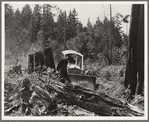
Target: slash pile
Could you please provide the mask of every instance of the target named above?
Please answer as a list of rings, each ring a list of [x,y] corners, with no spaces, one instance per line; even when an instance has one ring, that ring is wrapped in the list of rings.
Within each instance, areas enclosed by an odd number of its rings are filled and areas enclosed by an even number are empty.
[[[126,102],[122,102],[121,100],[109,97],[109,96],[104,93],[98,91],[94,91],[77,85],[68,84],[64,84],[58,81],[57,82],[56,75],[54,74],[49,74],[51,75],[44,73],[44,75],[43,76],[39,78],[37,73],[33,73],[29,75],[25,74],[22,76],[16,75],[13,77],[7,77],[5,80],[5,94],[4,92],[5,98],[4,96],[5,104],[5,116],[144,116],[144,112],[137,108],[133,106]],[[11,81],[12,83],[9,82]]]

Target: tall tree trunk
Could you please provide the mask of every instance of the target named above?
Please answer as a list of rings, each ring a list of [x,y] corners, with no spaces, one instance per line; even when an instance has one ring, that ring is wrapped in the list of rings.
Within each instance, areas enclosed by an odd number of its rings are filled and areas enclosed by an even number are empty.
[[[141,5],[137,4],[132,6],[131,21],[129,37],[129,48],[128,59],[126,67],[126,72],[125,79],[124,83],[125,87],[130,88],[131,92],[130,96],[132,96],[136,94],[136,93],[138,94],[142,93],[142,89],[144,81],[144,5]]]
[[[144,7],[142,4],[141,8],[140,13],[141,11],[139,25],[139,29],[137,41],[137,63],[138,79],[138,87],[136,92],[138,93],[136,94],[142,94],[144,86]]]

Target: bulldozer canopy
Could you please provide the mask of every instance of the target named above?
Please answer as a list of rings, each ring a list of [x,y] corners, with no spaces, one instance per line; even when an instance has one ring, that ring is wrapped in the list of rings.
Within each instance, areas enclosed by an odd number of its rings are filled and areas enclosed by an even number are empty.
[[[70,54],[80,56],[81,58],[81,63],[80,61],[81,65],[81,70],[83,70],[83,55],[82,54],[77,52],[73,50],[66,50],[62,51],[62,52],[64,56],[65,58],[65,56]],[[78,62],[76,58],[76,60],[76,65],[79,65],[77,64]]]
[[[83,55],[82,54],[77,52],[73,50],[64,50],[66,51],[62,51],[63,55],[71,54],[75,54],[80,56],[83,57]]]

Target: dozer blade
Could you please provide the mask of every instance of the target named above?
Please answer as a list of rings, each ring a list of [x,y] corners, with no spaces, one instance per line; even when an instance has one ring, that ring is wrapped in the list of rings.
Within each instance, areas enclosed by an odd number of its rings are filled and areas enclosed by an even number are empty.
[[[68,74],[68,78],[71,82],[73,84],[81,86],[88,88],[92,90],[95,90],[96,86],[96,77],[92,76],[85,75],[75,74]]]

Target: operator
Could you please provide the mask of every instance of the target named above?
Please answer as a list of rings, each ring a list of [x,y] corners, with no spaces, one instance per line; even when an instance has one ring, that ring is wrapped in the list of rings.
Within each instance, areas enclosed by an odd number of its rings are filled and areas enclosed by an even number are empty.
[[[75,62],[75,61],[71,55],[70,54],[66,56],[68,56],[68,57],[64,59],[63,59],[58,63],[57,70],[59,73],[58,81],[59,80],[61,81],[59,82],[65,83],[66,78],[69,82],[69,79],[67,77],[68,73],[67,75],[67,66],[69,61],[70,63],[73,62],[71,63]]]

